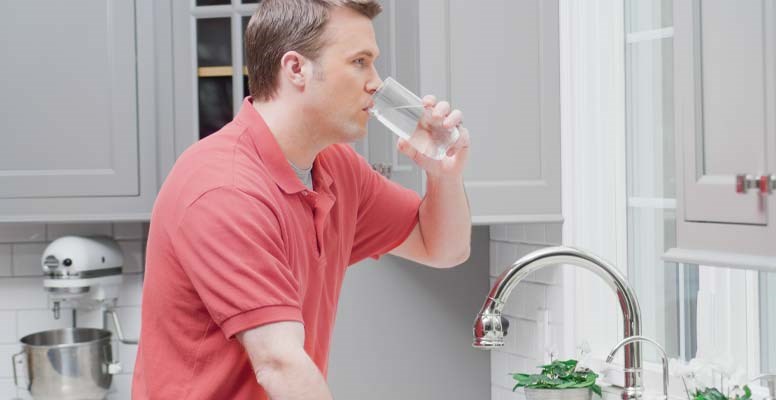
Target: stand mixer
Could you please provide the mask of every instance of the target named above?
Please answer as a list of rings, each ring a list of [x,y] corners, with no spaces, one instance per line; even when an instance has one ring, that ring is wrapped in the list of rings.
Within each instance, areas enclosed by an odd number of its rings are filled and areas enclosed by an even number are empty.
[[[77,325],[103,329],[107,328],[108,320],[112,322],[120,342],[127,344],[137,344],[137,340],[129,340],[124,337],[115,309],[123,278],[122,273],[124,260],[120,247],[113,239],[106,237],[88,237],[66,236],[55,240],[48,245],[42,256],[42,266],[45,277],[43,283],[44,289],[48,292],[55,320],[60,318],[62,304],[71,306],[74,311],[73,327]],[[79,321],[76,323],[76,309]]]

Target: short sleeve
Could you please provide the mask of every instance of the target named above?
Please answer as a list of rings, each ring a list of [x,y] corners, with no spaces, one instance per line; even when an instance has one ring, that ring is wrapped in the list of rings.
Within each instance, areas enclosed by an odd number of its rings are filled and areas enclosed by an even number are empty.
[[[359,202],[353,246],[349,264],[353,264],[368,257],[379,258],[404,242],[414,228],[418,221],[418,213],[421,200],[415,192],[387,179],[372,169],[362,157],[358,156],[359,161],[357,165],[361,181]]]
[[[207,192],[188,207],[174,234],[173,245],[181,266],[213,319],[220,327],[227,339],[242,331],[269,323],[283,321],[302,321],[298,276],[288,263],[279,222],[275,214],[267,204],[235,188],[223,187]]]

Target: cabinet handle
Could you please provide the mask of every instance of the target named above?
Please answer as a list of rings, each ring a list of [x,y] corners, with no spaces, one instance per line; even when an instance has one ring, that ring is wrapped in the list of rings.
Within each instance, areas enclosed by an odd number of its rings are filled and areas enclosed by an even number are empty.
[[[736,192],[742,194],[747,193],[749,189],[757,189],[762,195],[770,195],[776,187],[776,175],[768,174],[757,176],[745,174],[738,174],[736,177]]]
[[[374,163],[373,165],[372,163],[372,168],[380,174],[384,176],[385,178],[390,179],[391,177],[392,167],[390,164],[380,163]]]

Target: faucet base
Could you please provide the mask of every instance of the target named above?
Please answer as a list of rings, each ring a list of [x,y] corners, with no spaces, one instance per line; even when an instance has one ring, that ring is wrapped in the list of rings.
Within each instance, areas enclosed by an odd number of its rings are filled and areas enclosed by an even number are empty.
[[[472,345],[472,347],[484,350],[492,350],[498,348],[504,347],[504,342],[505,341],[501,340],[476,339],[475,339]]]

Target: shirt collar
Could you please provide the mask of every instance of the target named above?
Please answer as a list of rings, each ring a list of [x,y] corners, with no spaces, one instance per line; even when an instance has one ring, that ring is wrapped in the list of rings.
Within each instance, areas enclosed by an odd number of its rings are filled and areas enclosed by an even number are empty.
[[[253,98],[249,95],[244,100],[239,112],[235,119],[239,124],[246,127],[252,139],[257,152],[276,184],[287,194],[292,194],[303,192],[307,190],[292,168],[282,151],[277,141],[262,117],[252,105]],[[321,156],[322,152],[315,157],[312,173],[315,187],[318,191],[323,187],[327,188],[332,184],[332,179],[327,170]]]

